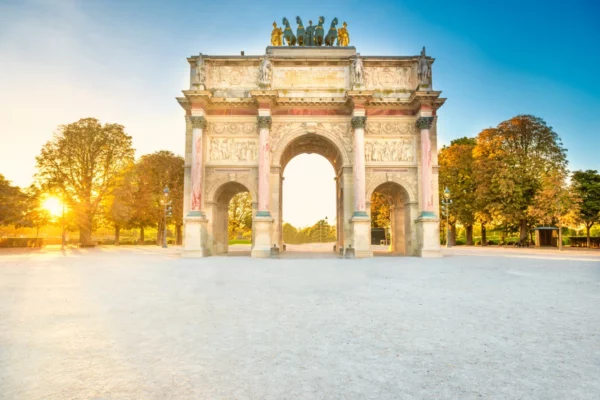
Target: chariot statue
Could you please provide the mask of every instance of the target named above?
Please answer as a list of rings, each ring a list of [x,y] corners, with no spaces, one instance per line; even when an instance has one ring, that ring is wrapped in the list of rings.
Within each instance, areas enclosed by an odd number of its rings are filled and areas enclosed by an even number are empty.
[[[277,27],[277,23],[273,21],[273,30],[271,36],[271,45],[274,46],[281,46],[283,45],[283,41],[282,37],[283,35],[283,31],[282,29]]]
[[[337,45],[340,46],[349,46],[350,40],[348,31],[346,27],[347,27],[347,23],[345,22],[344,21],[343,26],[343,27],[338,29],[338,38]]]
[[[315,30],[315,26],[312,25],[312,20],[309,20],[309,26],[306,28],[305,33],[305,45],[309,46],[313,46],[315,45],[314,34]]]
[[[318,22],[317,26],[315,27],[315,31],[314,35],[315,43],[316,46],[322,46],[324,38],[324,30],[323,25],[326,19],[322,16],[320,16]]]
[[[331,25],[328,33],[326,37],[325,38],[325,45],[328,46],[333,46],[338,36],[338,31],[336,27],[338,23],[338,19],[334,18],[331,23]]]
[[[298,46],[305,46],[306,44],[306,34],[301,18],[297,15],[296,20],[296,21],[298,25],[296,36],[297,38],[297,42]]]
[[[288,20],[284,17],[282,21],[282,22],[285,27],[283,34],[284,37],[289,47],[290,46],[295,46],[296,44],[296,37],[293,33]]]

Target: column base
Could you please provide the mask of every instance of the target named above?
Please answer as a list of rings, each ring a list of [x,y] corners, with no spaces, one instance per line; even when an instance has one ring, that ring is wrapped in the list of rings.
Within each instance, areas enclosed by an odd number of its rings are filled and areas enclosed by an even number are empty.
[[[373,257],[373,253],[370,246],[371,242],[371,222],[369,216],[363,212],[355,212],[351,220],[353,232],[353,238],[354,258],[364,258]]]
[[[439,219],[435,218],[421,216],[415,221],[417,228],[418,244],[417,257],[430,258],[442,257],[439,236]]]
[[[271,255],[271,251],[272,243],[271,243],[273,224],[273,219],[268,211],[259,211],[253,220],[252,229],[254,233],[254,245],[251,251],[251,257],[260,258],[269,258]]]
[[[205,215],[199,211],[191,211],[188,215],[184,217],[184,234],[183,247],[181,255],[182,257],[191,258],[195,258],[206,257],[210,255],[210,251],[206,248],[207,226],[208,221]]]

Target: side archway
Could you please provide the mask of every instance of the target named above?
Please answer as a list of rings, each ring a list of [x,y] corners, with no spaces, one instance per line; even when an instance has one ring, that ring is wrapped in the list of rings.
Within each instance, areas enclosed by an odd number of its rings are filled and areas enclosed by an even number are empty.
[[[237,194],[246,192],[250,194],[252,205],[250,220],[253,218],[256,212],[256,199],[255,191],[253,194],[252,186],[237,180],[222,179],[214,183],[212,190],[208,191],[206,206],[207,216],[209,220],[208,227],[208,246],[211,250],[211,254],[215,255],[228,253],[229,249],[229,206],[231,201]],[[252,243],[254,242],[252,234]]]

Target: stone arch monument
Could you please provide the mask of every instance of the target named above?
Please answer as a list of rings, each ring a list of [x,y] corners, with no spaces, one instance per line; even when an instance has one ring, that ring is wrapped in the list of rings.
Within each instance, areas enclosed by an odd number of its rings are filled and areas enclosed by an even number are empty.
[[[246,191],[251,194],[253,205],[252,257],[268,257],[273,245],[282,246],[282,196],[283,172],[288,162],[296,155],[309,152],[322,155],[333,165],[336,179],[338,249],[354,248],[357,257],[372,257],[370,246],[370,198],[375,191],[383,194],[392,204],[392,231],[394,251],[405,255],[439,256],[439,239],[436,114],[445,101],[431,86],[431,64],[435,61],[422,51],[420,56],[360,56],[353,47],[268,47],[262,56],[221,56],[199,55],[188,58],[190,69],[190,87],[177,100],[186,112],[184,231],[183,257],[200,257],[227,252],[227,227],[226,204],[236,193]]]

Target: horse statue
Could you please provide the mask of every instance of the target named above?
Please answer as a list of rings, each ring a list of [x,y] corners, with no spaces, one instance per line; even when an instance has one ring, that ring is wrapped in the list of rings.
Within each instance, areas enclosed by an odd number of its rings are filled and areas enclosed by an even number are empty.
[[[296,37],[293,33],[290,26],[289,21],[284,17],[282,21],[282,22],[285,27],[283,35],[284,35],[284,38],[287,42],[288,46],[295,46],[296,44]]]
[[[306,32],[303,25],[301,18],[297,15],[296,20],[296,21],[298,25],[297,32],[297,40],[298,46],[303,46],[307,45],[308,40],[306,40]]]
[[[331,23],[330,29],[326,37],[325,38],[325,45],[328,46],[333,46],[338,36],[338,31],[336,27],[338,23],[338,19],[334,18]]]
[[[315,28],[314,38],[316,47],[317,46],[322,46],[324,37],[324,30],[323,25],[325,21],[325,19],[323,16],[319,16],[319,21],[316,27]]]

